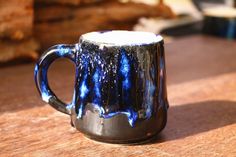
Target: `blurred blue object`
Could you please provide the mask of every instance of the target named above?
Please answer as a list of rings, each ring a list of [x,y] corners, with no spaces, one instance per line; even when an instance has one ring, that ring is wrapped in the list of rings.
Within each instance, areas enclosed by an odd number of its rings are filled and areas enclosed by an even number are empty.
[[[236,9],[229,7],[215,7],[217,8],[213,8],[205,9],[204,12],[205,17],[204,20],[203,29],[203,33],[225,38],[230,39],[236,39]]]

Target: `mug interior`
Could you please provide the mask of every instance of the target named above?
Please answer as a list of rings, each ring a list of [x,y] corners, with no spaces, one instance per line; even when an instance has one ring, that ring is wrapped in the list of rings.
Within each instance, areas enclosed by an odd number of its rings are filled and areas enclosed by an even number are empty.
[[[104,32],[93,32],[87,33],[81,36],[81,39],[89,42],[101,44],[114,45],[139,45],[148,44],[157,43],[163,40],[162,36],[149,32],[131,31],[106,31]]]

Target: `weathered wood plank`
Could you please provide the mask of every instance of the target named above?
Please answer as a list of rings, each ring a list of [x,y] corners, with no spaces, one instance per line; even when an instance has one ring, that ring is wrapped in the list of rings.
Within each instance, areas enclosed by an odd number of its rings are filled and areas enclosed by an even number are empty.
[[[72,43],[76,42],[81,34],[91,31],[105,30],[120,29],[124,29],[131,30],[132,28],[137,22],[140,17],[161,17],[159,16],[167,17],[167,12],[159,11],[157,6],[152,6],[139,3],[123,3],[110,1],[112,2],[100,3],[96,5],[91,5],[82,7],[74,8],[69,7],[65,6],[47,6],[36,8],[35,13],[36,17],[35,18],[36,21],[35,26],[35,34],[37,38],[41,43],[44,49],[48,47],[57,43]],[[170,14],[169,17],[173,17]]]
[[[9,61],[15,59],[24,58],[33,59],[31,60],[35,60],[39,57],[38,56],[37,50],[39,49],[39,44],[33,39],[32,38],[28,39],[19,41],[3,40],[0,40],[0,63],[8,62]]]
[[[55,4],[66,5],[79,6],[77,5],[89,4],[101,2],[106,0],[36,0],[34,1],[38,4]],[[108,0],[111,1],[115,1],[113,0]]]
[[[235,59],[236,55],[235,51],[236,47],[235,41],[228,41],[223,39],[201,36],[194,36],[181,39],[176,39],[171,43],[166,43],[166,54],[168,93],[170,104],[167,126],[157,138],[150,143],[143,145],[130,146],[122,145],[114,145],[95,142],[86,138],[85,136],[71,127],[69,116],[58,112],[46,104],[42,102],[36,90],[33,78],[34,64],[0,69],[0,80],[1,84],[0,93],[0,156],[65,156],[108,157],[112,156],[123,157],[128,156],[133,157],[142,156],[140,157],[173,156],[235,156],[236,134],[236,64]],[[74,69],[73,64],[68,61],[58,61],[49,70],[49,82],[52,88],[59,97],[68,102],[72,99],[74,82]]]
[[[0,38],[7,38],[16,40],[20,40],[28,37],[32,35],[33,23],[33,0],[0,0]]]

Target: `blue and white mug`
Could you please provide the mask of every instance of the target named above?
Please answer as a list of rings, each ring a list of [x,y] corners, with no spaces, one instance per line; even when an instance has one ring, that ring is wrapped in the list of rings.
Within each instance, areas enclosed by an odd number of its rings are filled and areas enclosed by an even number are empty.
[[[122,31],[108,31],[104,32],[93,32],[85,34],[80,37],[79,43],[72,45],[57,45],[50,48],[42,55],[35,67],[35,80],[37,88],[43,100],[56,109],[71,116],[71,125],[89,137],[96,140],[115,143],[127,143],[140,142],[148,139],[159,133],[166,126],[168,104],[166,86],[166,76],[163,38],[161,36],[146,32]],[[76,66],[76,75],[73,99],[70,104],[63,103],[53,92],[48,85],[47,75],[47,71],[51,63],[58,58],[67,58],[74,62]]]

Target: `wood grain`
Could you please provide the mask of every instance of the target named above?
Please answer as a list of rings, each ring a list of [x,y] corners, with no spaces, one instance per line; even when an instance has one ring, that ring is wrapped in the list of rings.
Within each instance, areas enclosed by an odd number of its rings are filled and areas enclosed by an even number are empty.
[[[80,4],[81,0],[35,0],[35,3],[38,4],[61,4],[66,5],[64,4],[68,5],[72,5],[76,6]]]
[[[193,36],[175,40],[171,43],[166,43],[166,55],[168,86],[168,94],[170,106],[167,126],[161,134],[147,144],[131,146],[123,145],[115,145],[96,142],[88,139],[70,126],[70,117],[56,111],[41,101],[35,87],[33,79],[33,64],[11,67],[0,69],[0,80],[1,84],[0,93],[0,156],[83,156],[100,157],[117,156],[122,157],[129,156],[140,157],[154,156],[236,156],[236,64],[235,60],[236,56],[236,42],[204,36]],[[68,61],[58,61],[50,67],[49,76],[49,81],[52,88],[60,98],[68,102],[72,99],[74,76],[74,65]]]
[[[52,4],[50,5],[54,4],[67,5],[75,6],[87,4],[89,4],[101,2],[106,0],[35,0],[36,4]],[[108,0],[111,1],[115,1],[113,0]]]
[[[32,35],[33,29],[33,0],[0,0],[0,38],[6,38],[10,39],[19,40],[27,38]]]
[[[87,32],[93,31],[108,30],[112,30],[116,29],[121,30],[131,30],[137,22],[140,17],[165,17],[171,18],[173,14],[170,11],[167,7],[162,5],[154,6],[139,3],[135,3],[131,2],[123,3],[115,1],[107,1],[93,5],[91,5],[80,7],[76,7],[60,6],[56,5],[52,6],[40,6],[35,8],[35,35],[41,44],[43,49],[45,49],[57,43],[65,43],[69,44],[79,40],[79,36]]]
[[[35,61],[38,57],[37,49],[38,51],[39,47],[39,44],[32,38],[28,38],[30,39],[21,40],[21,41],[3,40],[0,39],[0,63],[5,63],[11,60],[22,58],[27,58]]]

